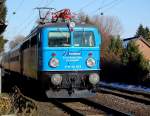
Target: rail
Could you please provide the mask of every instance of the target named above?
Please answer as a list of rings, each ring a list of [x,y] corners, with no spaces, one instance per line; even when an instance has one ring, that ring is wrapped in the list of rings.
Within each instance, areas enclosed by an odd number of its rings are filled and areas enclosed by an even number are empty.
[[[81,99],[80,101],[83,103],[93,107],[97,109],[101,110],[105,112],[109,115],[122,116],[130,116],[131,114],[117,110],[118,109],[114,109],[105,105],[101,104],[89,99]]]
[[[107,115],[115,115],[124,116],[128,116],[132,115],[125,112],[120,111],[109,107],[101,104],[99,103],[95,103],[97,102],[87,99],[81,98],[79,99],[69,99],[65,100],[65,102],[68,101],[66,102],[70,101],[73,105],[75,101],[76,102],[79,102],[86,105],[87,107],[91,107],[99,111],[96,112],[102,111],[100,112],[103,112]],[[61,109],[69,114],[75,116],[73,115],[77,116],[76,115],[82,116],[86,115],[85,113],[81,113],[81,111],[78,111],[72,108],[71,108],[63,103],[64,101],[63,99],[59,100],[61,99],[54,99],[56,100],[51,100],[49,101],[58,107],[61,108]]]
[[[52,100],[51,98],[50,102],[52,103],[63,110],[64,111],[71,115],[79,116],[83,116],[85,115],[71,108],[64,104],[60,101],[56,99],[54,99]]]
[[[143,103],[147,105],[150,105],[150,94],[148,93],[143,92],[139,91],[141,92],[137,91],[129,90],[121,88],[116,87],[118,88],[116,88],[112,86],[101,84],[100,85],[100,89],[99,87],[100,92],[108,93],[111,94],[126,98],[137,102]]]

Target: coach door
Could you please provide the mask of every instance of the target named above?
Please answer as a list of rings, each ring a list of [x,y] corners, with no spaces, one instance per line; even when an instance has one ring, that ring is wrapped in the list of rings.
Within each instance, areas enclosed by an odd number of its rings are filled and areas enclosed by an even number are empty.
[[[30,50],[30,61],[31,67],[30,65],[31,70],[30,68],[30,73],[31,77],[35,78],[36,79],[37,79],[37,75],[38,65],[38,36],[36,33],[35,35],[31,37]]]
[[[23,75],[23,51],[22,47],[24,46],[21,46],[20,51],[20,74]]]

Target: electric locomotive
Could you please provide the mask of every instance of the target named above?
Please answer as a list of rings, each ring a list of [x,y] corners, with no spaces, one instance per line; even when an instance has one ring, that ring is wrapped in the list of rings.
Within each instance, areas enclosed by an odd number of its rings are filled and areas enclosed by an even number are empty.
[[[2,60],[2,66],[4,74],[8,72],[19,75],[23,75],[25,77],[34,79],[40,82],[40,86],[45,93],[48,98],[74,98],[85,97],[90,96],[95,94],[95,90],[100,79],[99,72],[100,74],[100,56],[101,36],[98,30],[95,26],[86,24],[80,24],[70,21],[71,17],[70,12],[67,8],[58,12],[54,13],[52,19],[50,23],[44,23],[39,25],[26,37],[25,41],[12,50],[5,54]],[[61,22],[57,21],[61,18]]]

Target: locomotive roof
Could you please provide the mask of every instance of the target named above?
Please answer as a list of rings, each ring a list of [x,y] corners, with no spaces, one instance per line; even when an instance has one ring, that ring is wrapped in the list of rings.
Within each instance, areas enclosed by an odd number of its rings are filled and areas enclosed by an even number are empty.
[[[41,28],[48,27],[67,27],[68,25],[68,23],[66,22],[62,22],[60,23],[52,23],[40,24],[32,30],[31,30],[30,34],[25,38],[27,38],[39,29]],[[76,23],[75,22],[75,27],[91,27],[92,28],[97,26],[90,24]],[[25,41],[26,41],[26,40],[25,39]]]
[[[68,25],[68,23],[64,22],[62,23],[48,23],[39,25],[33,29],[27,37],[24,38],[28,38],[35,32],[40,28],[49,27],[67,27]],[[89,24],[75,23],[75,27],[96,27],[96,26]],[[25,39],[25,40],[14,48],[9,51],[10,52],[12,52],[20,48],[21,44],[28,40],[29,39]]]
[[[47,27],[67,27],[68,25],[68,23],[63,23],[65,22],[61,23],[49,23],[41,25],[39,25],[40,28]],[[75,23],[75,27],[96,27],[93,25],[89,24]]]

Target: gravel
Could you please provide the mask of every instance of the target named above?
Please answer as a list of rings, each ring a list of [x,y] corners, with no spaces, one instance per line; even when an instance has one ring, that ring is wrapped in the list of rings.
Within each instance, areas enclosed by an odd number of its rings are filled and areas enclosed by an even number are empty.
[[[126,99],[124,99],[124,98],[109,94],[99,93],[98,92],[97,96],[94,97],[94,101],[95,100],[100,103],[113,108],[121,111],[125,111],[126,113],[130,113],[131,115],[140,116],[150,116],[150,105],[146,105],[141,103],[136,102]],[[93,99],[92,97],[91,99]]]
[[[92,107],[79,102],[66,102],[68,103],[64,103],[64,104],[73,109],[87,116],[87,115],[96,116],[100,116],[101,114],[101,116],[105,114],[103,111],[100,111]]]
[[[37,102],[38,105],[37,110],[37,116],[67,116],[69,115],[57,107],[50,103],[46,102]]]
[[[101,93],[96,93],[98,94],[94,97],[92,97],[89,99],[95,100],[100,103],[107,106],[111,107],[118,110],[123,111],[132,115],[139,116],[150,116],[150,105],[146,105],[141,103],[136,102],[120,97],[114,95]],[[49,115],[54,116],[52,115],[57,116],[68,116],[68,114],[63,111],[62,110],[51,103],[47,102],[43,102],[37,101],[37,111],[36,116],[51,116]],[[83,108],[77,107],[81,110]],[[74,103],[72,103],[73,105],[71,106],[74,106]],[[80,104],[76,106],[81,106]]]
[[[150,105],[146,105],[142,103],[135,102],[127,99],[110,94],[98,93],[97,94],[95,97],[91,97],[90,99],[100,103],[102,104],[124,112],[129,113],[132,115],[139,116],[150,116]],[[36,101],[37,105],[37,110],[35,114],[35,116],[54,116],[68,116],[68,114],[63,111],[62,110],[51,103],[50,102],[46,102]],[[7,102],[10,100],[5,99],[1,99],[0,107],[0,111],[2,111],[3,107],[2,107],[3,105],[1,104],[5,104],[4,108],[6,111],[3,111],[4,114],[9,114],[7,113],[11,111],[11,107],[12,106],[8,104],[11,102]],[[77,107],[81,110],[86,110],[79,107]],[[6,106],[11,106],[7,110]],[[0,98],[6,98],[4,96]],[[72,104],[74,104],[73,102]],[[80,104],[79,106],[81,106]]]

